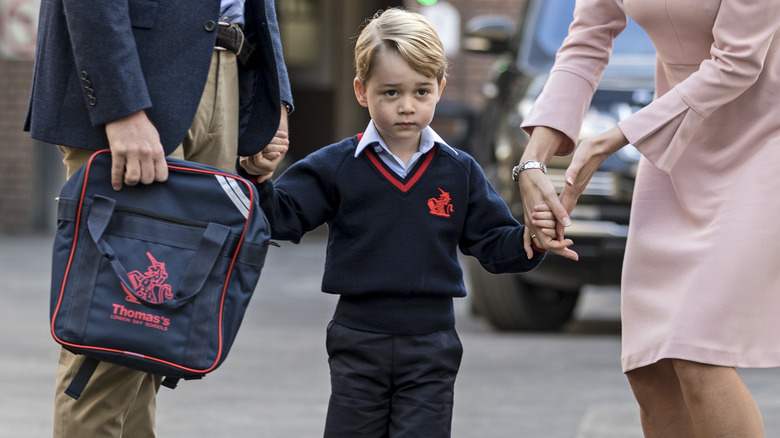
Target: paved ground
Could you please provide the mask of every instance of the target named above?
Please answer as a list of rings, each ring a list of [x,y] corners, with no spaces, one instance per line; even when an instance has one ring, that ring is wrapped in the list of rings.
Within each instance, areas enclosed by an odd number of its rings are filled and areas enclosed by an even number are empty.
[[[273,249],[239,335],[225,364],[202,381],[184,382],[175,390],[160,389],[157,427],[161,438],[240,437],[298,438],[321,436],[329,389],[323,331],[333,310],[334,298],[318,292],[324,254],[324,241],[321,235],[311,235],[299,246],[288,244]],[[467,300],[458,300],[458,328],[466,351],[457,386],[453,438],[640,438],[636,406],[619,368],[618,294],[613,290],[592,290],[585,294],[577,313],[579,318],[561,333],[547,334],[497,333],[469,313]],[[58,347],[48,333],[48,292],[51,236],[0,236],[0,382],[0,438],[50,437],[53,383]],[[763,411],[769,437],[780,437],[780,370],[751,370],[742,372]]]

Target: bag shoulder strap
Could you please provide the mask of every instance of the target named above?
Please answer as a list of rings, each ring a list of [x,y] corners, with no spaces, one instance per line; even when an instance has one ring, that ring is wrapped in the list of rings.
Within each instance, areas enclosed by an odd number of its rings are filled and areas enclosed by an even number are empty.
[[[80,366],[77,372],[65,392],[66,394],[74,399],[78,400],[98,365],[100,360],[87,356]]]
[[[76,374],[65,391],[66,394],[76,400],[79,399],[91,377],[94,373],[100,361],[90,356],[86,356],[84,361],[80,366]],[[168,388],[172,389],[176,388],[180,378],[167,376],[161,381],[162,385]],[[185,380],[191,380],[186,378],[185,378]]]

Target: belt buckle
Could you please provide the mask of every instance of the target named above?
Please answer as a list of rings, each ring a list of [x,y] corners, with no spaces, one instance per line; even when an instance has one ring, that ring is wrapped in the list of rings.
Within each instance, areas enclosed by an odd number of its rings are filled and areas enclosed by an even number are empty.
[[[229,29],[233,27],[234,31],[229,35],[223,35],[224,39],[229,40],[223,42],[224,46],[215,45],[215,50],[226,50],[236,54],[239,62],[243,65],[249,65],[255,49],[252,44],[248,42],[241,28],[237,25],[224,22],[218,22],[218,33],[223,28]],[[219,35],[218,34],[217,41],[220,40]]]
[[[242,45],[243,47],[245,37],[244,37],[243,33],[239,27],[227,22],[221,22],[221,20],[218,24],[218,30],[217,28],[218,35],[222,28],[235,28],[235,34],[231,36],[231,45],[237,44],[237,47],[228,47],[217,45],[213,49],[221,51],[230,51],[237,54],[241,51]]]

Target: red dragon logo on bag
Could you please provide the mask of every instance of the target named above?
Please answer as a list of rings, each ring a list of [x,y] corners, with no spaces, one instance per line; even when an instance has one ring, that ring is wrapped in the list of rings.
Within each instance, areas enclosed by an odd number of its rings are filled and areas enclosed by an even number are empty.
[[[164,262],[159,262],[148,252],[146,253],[152,264],[147,269],[144,274],[137,270],[128,273],[135,295],[151,303],[160,303],[173,298],[172,287],[164,282],[168,277]],[[127,295],[126,300],[135,303],[139,303],[138,299],[130,292],[126,291]]]

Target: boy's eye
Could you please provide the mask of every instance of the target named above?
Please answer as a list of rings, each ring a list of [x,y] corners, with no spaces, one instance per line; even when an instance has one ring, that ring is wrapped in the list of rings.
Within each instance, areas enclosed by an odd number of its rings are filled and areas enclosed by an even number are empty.
[[[419,91],[418,89],[416,93],[420,96],[424,96],[429,93],[429,90],[425,89],[420,89]]]
[[[391,97],[393,97],[397,95],[398,94],[397,90],[389,90],[385,91],[385,94]]]

